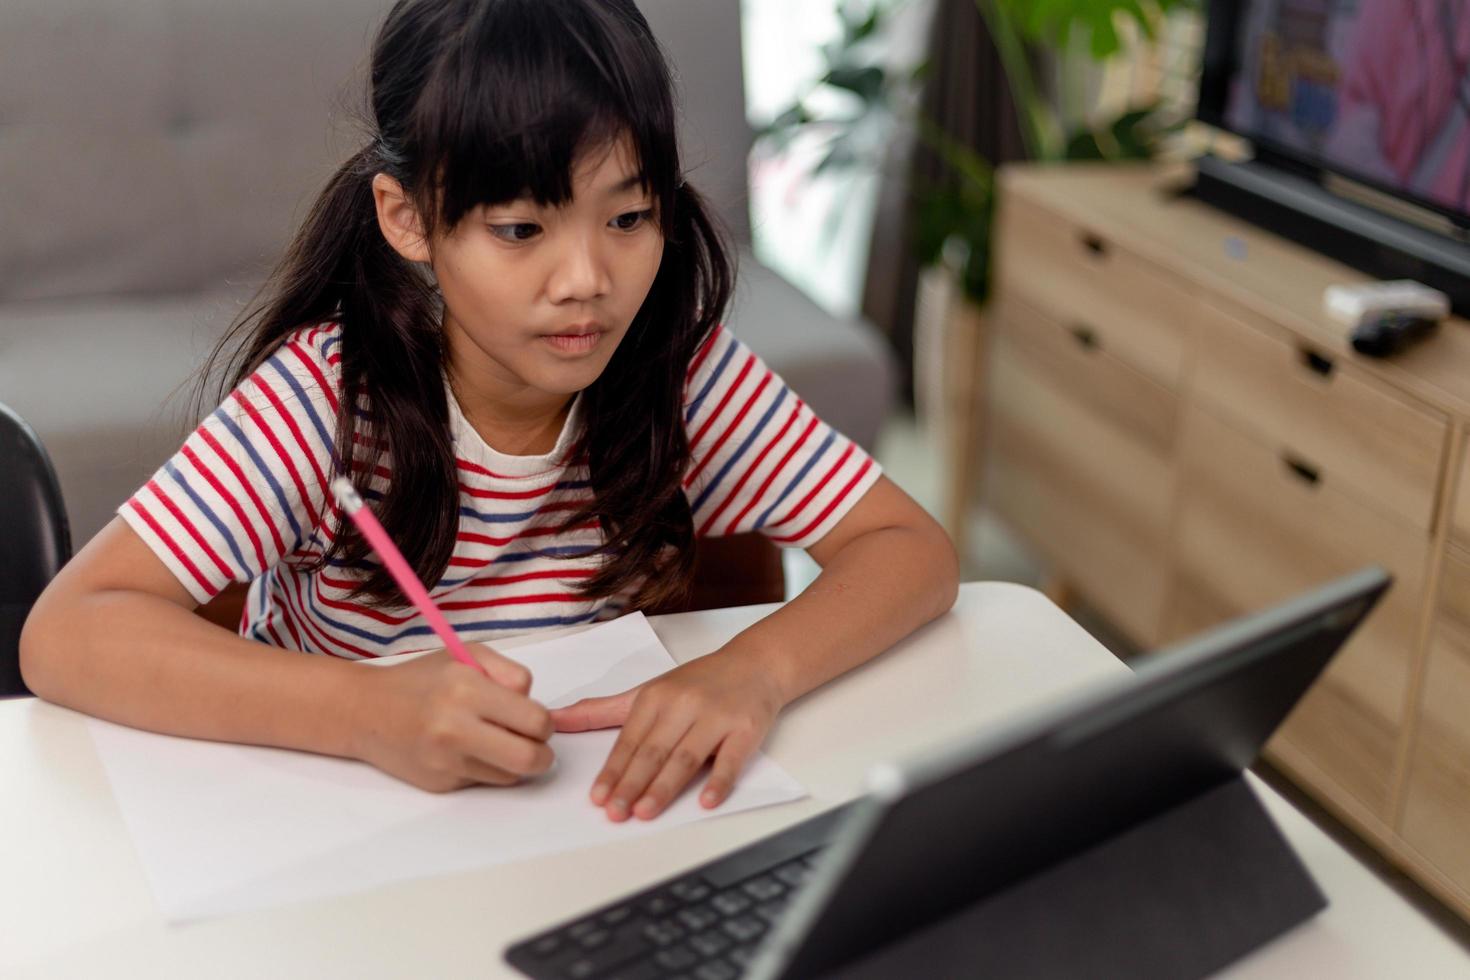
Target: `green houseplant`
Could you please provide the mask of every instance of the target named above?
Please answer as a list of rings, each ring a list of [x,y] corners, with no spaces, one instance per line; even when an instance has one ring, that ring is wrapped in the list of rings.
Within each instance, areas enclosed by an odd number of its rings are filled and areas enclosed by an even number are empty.
[[[841,35],[823,49],[826,72],[759,134],[776,149],[803,135],[823,142],[813,173],[858,166],[881,170],[889,142],[899,126],[909,125],[943,165],[940,180],[910,190],[914,249],[924,270],[919,283],[914,327],[915,399],[918,414],[944,464],[942,520],[957,538],[965,527],[979,414],[975,410],[982,372],[977,370],[983,326],[981,309],[991,288],[991,232],[996,200],[995,164],[954,138],[918,107],[917,93],[929,70],[927,63],[896,69],[884,62],[884,29],[907,0],[840,0]],[[1150,158],[1164,136],[1184,123],[1155,102],[1128,106],[1114,117],[1086,122],[1068,119],[1056,104],[1085,102],[1086,67],[1112,58],[1125,48],[1119,28],[1131,23],[1150,41],[1161,18],[1175,8],[1193,6],[1196,0],[974,0],[997,50],[1013,98],[1026,155],[1033,160],[1121,160]],[[1054,102],[1043,94],[1037,52],[1046,47],[1074,54],[1058,59]],[[823,89],[827,104],[846,108],[816,113],[811,96]]]
[[[840,36],[823,48],[826,72],[758,134],[777,148],[802,134],[826,141],[812,173],[853,166],[881,167],[883,150],[898,127],[912,124],[918,137],[943,162],[944,176],[936,185],[913,190],[914,240],[920,262],[929,266],[945,255],[956,267],[966,298],[982,304],[989,291],[990,228],[994,207],[994,167],[992,162],[957,141],[917,108],[916,91],[929,72],[927,63],[896,70],[882,62],[882,40],[886,27],[906,0],[839,0]],[[1104,62],[1124,50],[1120,27],[1131,21],[1150,40],[1161,17],[1176,8],[1193,6],[1196,0],[975,0],[992,38],[1008,80],[1028,158],[1039,160],[1090,159],[1142,159],[1152,155],[1161,138],[1183,122],[1169,117],[1158,103],[1130,106],[1118,116],[1089,125],[1069,125],[1054,104],[1044,96],[1034,53],[1039,48],[1074,50],[1081,46],[1093,61]],[[809,108],[814,93],[823,88],[843,93],[848,111],[818,113]],[[1063,58],[1057,75],[1061,95],[1086,83],[1074,60]]]

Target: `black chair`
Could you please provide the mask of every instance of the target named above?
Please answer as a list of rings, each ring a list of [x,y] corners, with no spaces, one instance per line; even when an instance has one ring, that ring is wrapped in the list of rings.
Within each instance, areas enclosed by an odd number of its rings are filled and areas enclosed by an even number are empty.
[[[41,591],[70,557],[70,535],[59,484],[47,454],[33,430],[9,408],[0,403],[0,698],[28,694],[19,671],[19,638],[24,621]]]

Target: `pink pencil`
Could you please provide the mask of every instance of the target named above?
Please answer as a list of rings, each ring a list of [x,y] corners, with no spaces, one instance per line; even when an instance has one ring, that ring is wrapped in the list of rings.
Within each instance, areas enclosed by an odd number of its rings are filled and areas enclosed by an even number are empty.
[[[393,578],[422,614],[453,656],[459,661],[486,675],[484,668],[472,657],[412,570],[403,556],[347,478],[339,477],[332,482],[331,488],[341,510],[350,516],[386,566]]]

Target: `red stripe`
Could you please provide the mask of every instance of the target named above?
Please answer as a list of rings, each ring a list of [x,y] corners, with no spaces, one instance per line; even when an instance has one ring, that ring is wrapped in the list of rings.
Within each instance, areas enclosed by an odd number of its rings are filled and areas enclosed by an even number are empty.
[[[150,479],[146,487],[151,490],[178,524],[184,528],[227,581],[235,579],[235,573],[220,557],[185,514],[154,480]]]
[[[771,374],[768,370],[764,377],[723,433],[699,463],[685,478],[684,486],[688,487],[708,463],[715,458],[719,450],[737,430],[771,380]]]
[[[276,646],[285,649],[290,649],[290,645],[286,644],[268,621],[264,625],[267,632]]]
[[[724,409],[756,362],[755,354],[750,354],[735,380],[725,392],[719,403],[703,424],[689,443],[691,452],[711,426],[720,416]]]
[[[282,597],[279,607],[272,602],[270,608],[279,614],[278,618],[290,634],[295,648],[306,652],[312,648],[312,644],[305,643],[302,638],[302,633],[309,633],[304,622],[301,631],[298,631],[293,621],[297,616],[290,607],[291,595],[285,580],[295,578],[288,569],[272,577],[272,581],[278,583]],[[316,648],[323,649],[322,644],[316,643]]]
[[[767,491],[799,449],[804,445],[815,429],[819,420],[813,415],[802,432],[744,507],[731,522],[731,526],[738,526],[753,508],[764,499]],[[798,400],[798,413],[804,405]]]
[[[693,378],[698,369],[711,351],[722,331],[722,325],[718,324],[712,328],[708,337],[692,358],[686,376],[686,383]]]
[[[746,469],[720,505],[701,526],[697,532],[697,536],[703,536],[709,531],[721,515],[737,498],[741,490],[749,479],[759,468],[764,459],[783,438],[794,423],[800,411],[802,403],[798,400],[783,426],[762,448],[760,452]],[[733,524],[725,530],[731,531],[735,525]]]
[[[321,651],[343,659],[353,659],[337,653],[329,647],[334,645],[368,659],[374,659],[376,655],[332,635],[324,625],[314,621],[308,611],[302,590],[309,585],[320,595],[320,590],[315,576],[306,576],[307,582],[299,581],[295,575],[281,576],[283,580],[282,592],[288,602],[294,597],[297,617],[301,622],[304,631],[311,626],[310,633],[311,637]],[[293,590],[291,584],[299,587]]]
[[[557,488],[557,482],[546,486],[523,491],[498,491],[477,489],[460,482],[459,486],[461,491],[471,496],[481,498],[512,500],[525,500],[547,495]]]
[[[337,396],[328,380],[307,351],[315,352],[309,347],[305,352],[299,344],[290,344],[287,348],[312,374],[319,388],[325,395],[331,409],[334,414],[339,411],[339,404]]]
[[[460,458],[456,458],[456,466],[460,469],[495,478],[509,478],[502,474],[498,474],[483,467],[466,460]]]
[[[309,497],[304,483],[284,447],[258,411],[237,389],[233,394],[234,399],[240,404],[270,444],[277,456],[286,468],[294,483],[303,503],[309,503]]]
[[[771,524],[770,528],[780,527],[795,519],[812,499],[817,495],[841,468],[854,451],[854,445],[850,444],[833,465],[815,486],[788,512],[786,517]]]
[[[314,447],[307,441],[300,428],[295,417],[286,407],[274,391],[258,373],[252,377],[252,381],[266,396],[279,415],[285,422],[300,449],[310,465],[315,476],[323,500],[331,495],[327,492],[327,479],[318,464]],[[313,505],[310,497],[302,481],[296,477],[295,469],[283,452],[282,457],[291,469],[303,502],[310,510],[314,525],[320,523],[320,510]],[[257,424],[264,426],[262,421],[257,420]]]
[[[195,469],[225,502],[229,505],[252,544],[258,560],[257,570],[263,570],[266,566],[266,560],[261,543],[237,499],[227,491],[212,471],[206,468],[187,442],[181,449],[182,455],[191,462]]]
[[[232,473],[256,507],[264,525],[269,529],[277,555],[285,554],[284,543],[280,536],[274,520],[255,490],[252,481],[248,479],[240,466],[224,449],[208,430],[202,427],[198,431],[204,442],[209,446]]]
[[[141,505],[137,499],[133,498],[129,502],[134,510],[163,542],[178,560],[190,573],[211,598],[219,591],[206,579],[188,556],[146,510]]]
[[[798,540],[808,535],[823,522],[838,505],[843,501],[872,465],[872,461],[870,457],[865,461],[856,474],[806,528],[794,535],[771,539],[777,542],[788,542]]]

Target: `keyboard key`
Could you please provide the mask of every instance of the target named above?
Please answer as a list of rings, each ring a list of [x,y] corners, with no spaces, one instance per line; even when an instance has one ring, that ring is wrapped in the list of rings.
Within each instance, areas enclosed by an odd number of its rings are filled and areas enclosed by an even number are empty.
[[[662,894],[658,894],[645,901],[643,909],[648,915],[656,917],[666,915],[674,910],[677,906],[677,902],[669,896]]]
[[[655,962],[666,969],[675,970],[684,969],[692,966],[698,962],[699,958],[691,948],[682,945],[669,948],[658,953],[654,958]]]
[[[739,975],[740,971],[733,965],[721,960],[717,960],[701,965],[695,972],[696,980],[735,980]]]
[[[607,976],[606,980],[664,980],[668,976],[663,969],[650,960],[646,960],[619,968]]]
[[[571,980],[590,980],[597,972],[597,963],[588,958],[581,958],[570,963],[564,970],[564,976]]]
[[[721,913],[726,916],[734,916],[748,908],[752,903],[749,897],[738,890],[733,889],[716,894],[709,903]]]
[[[533,955],[543,958],[549,957],[560,950],[562,946],[560,934],[552,934],[538,940],[532,944],[531,949]]]
[[[722,927],[726,933],[739,942],[747,942],[763,934],[766,930],[766,923],[760,919],[750,916],[743,916],[723,923]]]
[[[669,888],[669,892],[676,897],[686,902],[691,903],[700,901],[709,895],[711,891],[710,886],[702,879],[695,877],[678,881]]]
[[[584,949],[595,949],[605,944],[611,939],[612,933],[605,929],[597,929],[578,938],[577,941]]]
[[[615,926],[625,921],[631,916],[633,911],[631,906],[624,905],[614,908],[603,914],[600,920],[601,924],[608,927]]]
[[[590,933],[597,931],[599,927],[596,920],[585,920],[578,923],[563,931],[573,939],[579,940]]]
[[[743,968],[753,960],[758,947],[753,944],[749,944],[736,947],[728,952],[727,958],[739,966]]]
[[[788,900],[785,896],[781,898],[760,904],[754,910],[754,914],[770,923],[774,923],[784,915],[785,910],[788,906]]]
[[[676,918],[685,926],[692,931],[697,931],[705,929],[719,921],[721,916],[715,909],[708,905],[700,905],[687,908],[677,913]]]
[[[741,889],[748,895],[758,901],[766,901],[784,894],[787,889],[783,883],[771,875],[763,875],[744,884]]]
[[[718,930],[710,930],[694,937],[689,940],[689,945],[704,957],[710,957],[717,956],[731,945],[731,940]]]
[[[799,860],[776,869],[772,875],[792,888],[798,888],[807,881],[811,873],[809,866]]]
[[[642,932],[643,936],[656,945],[661,947],[671,945],[684,937],[686,931],[677,924],[669,920],[661,920],[645,926]]]

